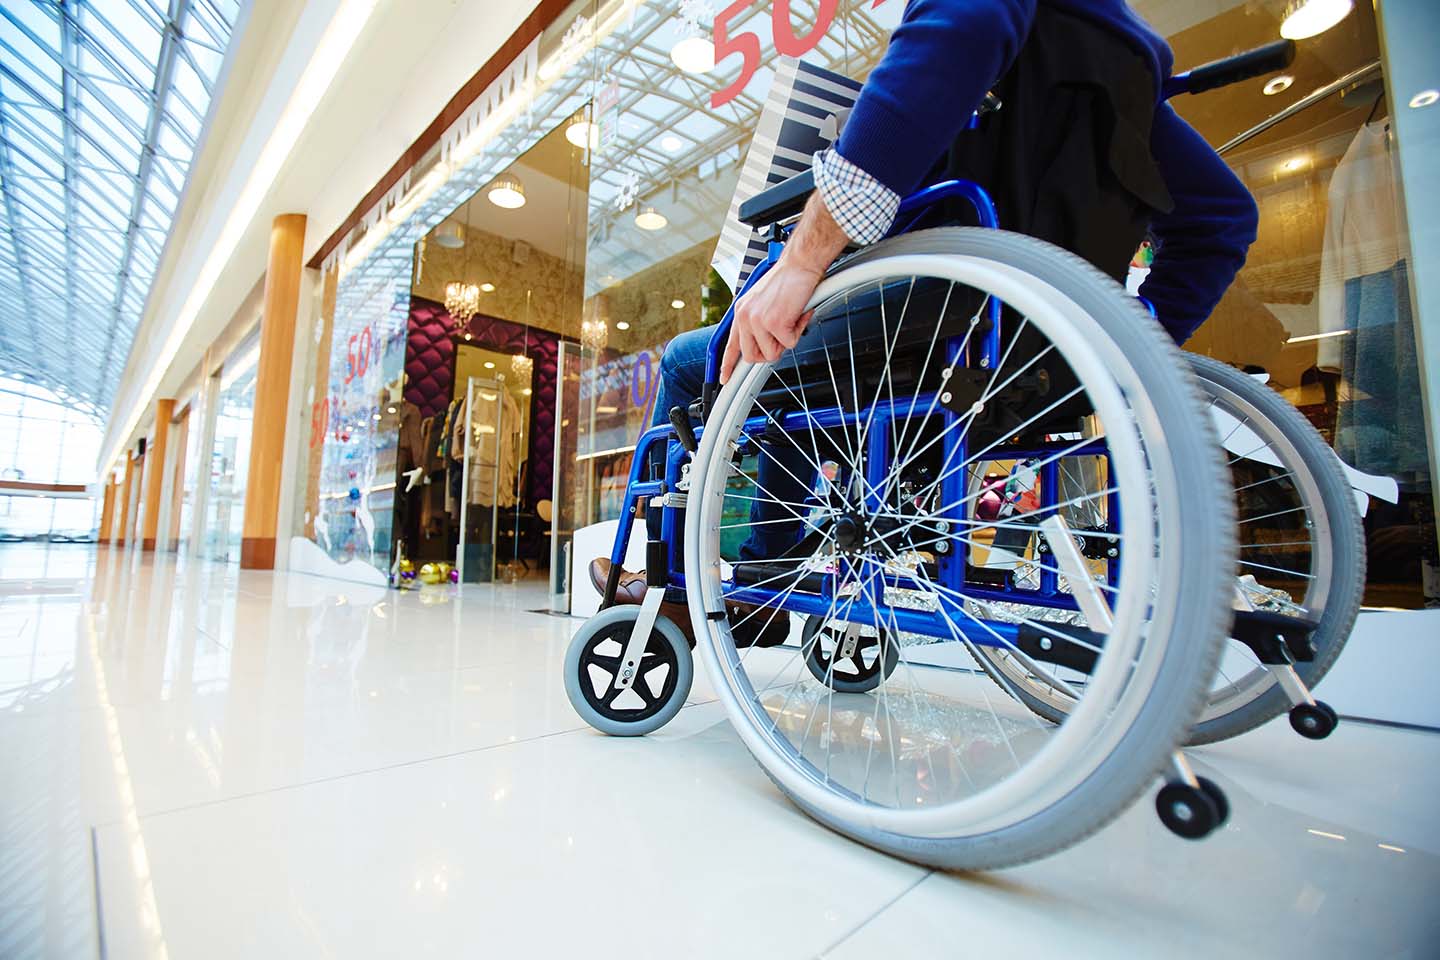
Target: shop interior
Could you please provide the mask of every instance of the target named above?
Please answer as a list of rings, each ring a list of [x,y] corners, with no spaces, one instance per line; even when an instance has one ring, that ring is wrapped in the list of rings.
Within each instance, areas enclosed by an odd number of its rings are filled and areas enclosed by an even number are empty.
[[[394,555],[431,582],[507,582],[546,575],[551,563],[558,382],[562,346],[577,343],[581,318],[587,178],[585,148],[567,139],[565,125],[548,134],[500,175],[483,186],[415,245],[401,404],[394,524]]]
[[[1295,62],[1284,74],[1177,101],[1175,107],[1221,153],[1253,193],[1261,212],[1258,238],[1241,273],[1213,315],[1185,347],[1264,377],[1308,418],[1349,466],[1365,474],[1395,479],[1400,491],[1396,504],[1370,497],[1365,525],[1370,562],[1365,601],[1368,605],[1412,608],[1440,602],[1434,514],[1414,326],[1406,274],[1403,221],[1374,12],[1370,5],[1360,3],[1340,24],[1300,45]],[[1274,18],[1238,4],[1208,20],[1169,36],[1177,66],[1199,64],[1273,38]],[[1229,145],[1279,113],[1284,119],[1240,142]],[[1306,95],[1334,83],[1338,89],[1306,106]]]

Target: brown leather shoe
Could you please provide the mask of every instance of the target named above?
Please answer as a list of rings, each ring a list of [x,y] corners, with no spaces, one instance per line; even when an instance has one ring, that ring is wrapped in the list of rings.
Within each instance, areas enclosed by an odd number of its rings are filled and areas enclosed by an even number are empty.
[[[616,605],[638,605],[643,601],[647,588],[645,571],[635,572],[625,571],[622,567],[614,601]],[[696,640],[687,604],[667,601],[661,604],[659,613],[675,624],[686,637],[691,647],[695,646]],[[589,574],[593,585],[602,596],[612,567],[609,558],[601,557],[593,560],[589,566]]]
[[[614,601],[616,605],[641,604],[646,591],[646,576],[644,571],[636,572],[625,571],[622,567]],[[611,561],[606,557],[594,558],[589,566],[589,574],[593,585],[603,597],[612,566]]]

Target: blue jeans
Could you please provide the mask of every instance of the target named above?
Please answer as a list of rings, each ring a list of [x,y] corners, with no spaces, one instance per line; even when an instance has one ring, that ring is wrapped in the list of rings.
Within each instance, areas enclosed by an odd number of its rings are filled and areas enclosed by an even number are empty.
[[[806,510],[799,506],[810,493],[815,480],[816,468],[796,445],[787,441],[771,444],[761,443],[757,487],[750,508],[750,521],[754,524],[739,551],[742,560],[761,560],[779,556],[798,541],[803,526],[796,515],[805,516]],[[701,396],[708,346],[713,329],[702,328],[677,335],[667,346],[660,361],[661,381],[655,403],[652,425],[669,423],[669,410],[675,406],[686,408]],[[661,511],[646,509],[647,533],[652,541],[661,539]],[[663,450],[654,460],[663,463]]]

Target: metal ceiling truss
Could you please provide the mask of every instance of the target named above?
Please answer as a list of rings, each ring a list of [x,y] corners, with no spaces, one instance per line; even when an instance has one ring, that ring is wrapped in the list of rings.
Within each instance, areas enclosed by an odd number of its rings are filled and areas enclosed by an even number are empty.
[[[241,0],[15,0],[0,4],[0,213],[0,369],[22,374],[98,411],[108,409],[129,353],[185,183]]]

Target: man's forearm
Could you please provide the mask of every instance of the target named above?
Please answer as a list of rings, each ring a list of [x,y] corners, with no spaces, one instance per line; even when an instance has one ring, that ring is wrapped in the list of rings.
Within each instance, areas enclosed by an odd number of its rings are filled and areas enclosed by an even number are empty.
[[[830,214],[818,192],[811,195],[802,214],[787,243],[780,264],[821,275],[849,244],[849,239]]]

